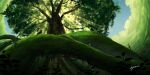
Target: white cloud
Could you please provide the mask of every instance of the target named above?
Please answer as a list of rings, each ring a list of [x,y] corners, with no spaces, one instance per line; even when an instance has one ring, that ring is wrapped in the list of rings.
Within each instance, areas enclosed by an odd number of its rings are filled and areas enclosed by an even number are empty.
[[[147,28],[150,28],[150,21],[149,23],[150,19],[150,0],[126,0],[126,5],[129,6],[130,10],[131,8],[131,14],[127,21],[126,22],[124,28],[125,29],[118,34],[112,37],[113,40],[117,41],[117,42],[122,44],[126,46],[128,46],[129,43],[132,47],[132,48],[137,49],[144,44],[145,36],[149,34],[148,32],[150,32],[150,29]]]

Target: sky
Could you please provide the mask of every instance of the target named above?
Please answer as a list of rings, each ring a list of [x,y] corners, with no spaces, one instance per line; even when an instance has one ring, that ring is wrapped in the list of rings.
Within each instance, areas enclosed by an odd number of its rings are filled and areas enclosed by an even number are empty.
[[[113,36],[112,37],[113,40],[127,47],[128,47],[129,44],[134,51],[139,51],[144,50],[143,48],[148,48],[150,44],[150,0],[125,0],[126,5],[130,8],[131,12],[130,10],[131,14],[127,20],[125,21],[124,30],[119,32],[119,33]],[[150,49],[150,48],[145,50],[149,51],[149,52],[146,53],[150,53]],[[146,44],[148,44],[147,47],[146,46]]]
[[[5,16],[4,18],[5,22],[4,20],[5,24],[5,27],[6,25],[5,29],[8,34],[14,34],[10,28],[7,21],[8,20]]]
[[[129,17],[131,15],[130,10],[130,8],[126,5],[125,0],[114,0],[116,4],[120,6],[120,10],[116,15],[115,20],[114,18],[114,23],[113,28],[112,26],[109,30],[109,37],[111,37],[118,34],[120,31],[124,30],[124,26],[126,21]]]

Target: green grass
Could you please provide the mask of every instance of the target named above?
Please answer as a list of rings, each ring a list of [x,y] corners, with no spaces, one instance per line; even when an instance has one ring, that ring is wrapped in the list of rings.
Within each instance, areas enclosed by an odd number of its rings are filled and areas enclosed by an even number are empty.
[[[33,66],[36,59],[40,57],[48,58],[48,57],[52,56],[63,55],[67,56],[72,57],[86,61],[90,64],[97,67],[98,68],[105,70],[112,73],[113,74],[117,75],[119,70],[115,68],[117,64],[118,66],[118,62],[122,61],[121,59],[114,57],[118,54],[119,55],[121,55],[123,51],[124,53],[125,51],[126,57],[132,56],[133,58],[137,58],[138,56],[137,54],[124,47],[108,38],[102,35],[99,35],[95,33],[89,32],[75,32],[77,33],[73,33],[65,35],[43,35],[31,36],[27,38],[25,38],[6,48],[4,49],[6,50],[5,54],[10,56],[10,59],[16,59],[21,61],[20,71],[23,74],[28,75],[28,72],[32,71],[34,69],[30,67]],[[137,61],[141,61],[139,59],[135,59],[135,61],[133,62],[129,62],[129,64],[134,64],[141,63]],[[44,61],[47,61],[47,59],[44,59]],[[40,63],[39,67],[41,65]],[[107,49],[109,50],[104,50]],[[39,65],[34,65],[37,66]],[[131,55],[132,54],[134,55]]]

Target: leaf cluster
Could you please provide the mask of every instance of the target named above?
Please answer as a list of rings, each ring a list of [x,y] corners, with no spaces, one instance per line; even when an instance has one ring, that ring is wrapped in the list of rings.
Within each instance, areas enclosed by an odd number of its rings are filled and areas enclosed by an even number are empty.
[[[97,32],[102,33],[107,35],[109,27],[113,25],[113,22],[116,15],[116,13],[119,9],[119,6],[114,4],[113,0],[55,0],[57,1],[53,0],[13,0],[6,10],[3,14],[8,18],[8,22],[11,28],[13,28],[14,32],[19,34],[22,35],[28,35],[35,31],[38,31],[38,28],[46,30],[47,24],[48,24],[48,20],[46,21],[45,19],[46,17],[42,15],[41,14],[36,8],[35,10],[35,6],[40,8],[40,10],[43,9],[42,13],[43,12],[45,12],[49,16],[53,14],[53,10],[54,8],[56,9],[61,1],[63,1],[63,3],[61,7],[59,8],[62,8],[60,13],[59,14],[59,15],[62,14],[61,18],[62,17],[67,14],[67,15],[71,15],[70,16],[74,21],[69,20],[69,18],[68,17],[64,17],[62,21],[64,22],[63,24],[67,29],[72,31],[77,30],[84,30],[88,28],[89,30]],[[68,9],[73,9],[67,12],[64,12],[65,10],[70,10]],[[56,5],[52,5],[50,2],[54,3]],[[74,6],[73,8],[72,6],[72,2]],[[78,11],[77,9],[78,7]],[[63,15],[63,11],[64,13]],[[69,14],[70,13],[72,14]]]

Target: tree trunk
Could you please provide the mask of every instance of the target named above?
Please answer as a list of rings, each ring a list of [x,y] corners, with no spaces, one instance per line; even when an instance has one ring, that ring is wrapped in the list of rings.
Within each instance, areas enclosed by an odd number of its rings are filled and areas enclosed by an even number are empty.
[[[52,15],[52,18],[47,19],[48,23],[48,29],[47,34],[56,34],[57,35],[66,33],[65,32],[65,30],[61,21],[61,19],[59,15]]]
[[[47,19],[48,23],[48,27],[47,34],[53,34],[57,35],[61,34],[65,34],[65,30],[62,23],[61,18],[59,15],[55,15],[54,12],[51,16],[53,17]],[[57,60],[57,62],[54,62],[58,65],[62,65],[61,64],[57,64],[60,63],[61,60],[59,59],[64,59],[65,62],[66,60],[67,59],[62,56],[64,55],[59,55],[55,57],[55,60]]]

